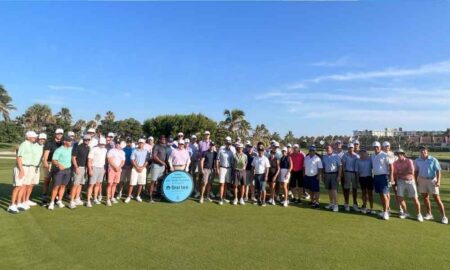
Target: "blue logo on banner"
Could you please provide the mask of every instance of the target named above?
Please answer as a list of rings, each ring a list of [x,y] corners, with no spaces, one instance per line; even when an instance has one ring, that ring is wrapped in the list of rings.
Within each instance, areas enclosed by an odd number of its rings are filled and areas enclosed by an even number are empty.
[[[183,171],[175,171],[166,176],[164,180],[162,185],[162,189],[164,196],[167,200],[171,202],[176,203],[182,202],[189,198],[193,190],[193,181],[190,175]]]

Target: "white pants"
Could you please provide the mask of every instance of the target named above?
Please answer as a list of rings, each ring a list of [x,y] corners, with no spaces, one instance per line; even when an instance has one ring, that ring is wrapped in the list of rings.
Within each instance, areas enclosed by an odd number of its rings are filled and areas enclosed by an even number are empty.
[[[146,168],[143,169],[140,173],[134,168],[132,168],[131,174],[130,185],[132,186],[141,185],[145,185],[146,183],[146,177],[147,173],[146,172]]]

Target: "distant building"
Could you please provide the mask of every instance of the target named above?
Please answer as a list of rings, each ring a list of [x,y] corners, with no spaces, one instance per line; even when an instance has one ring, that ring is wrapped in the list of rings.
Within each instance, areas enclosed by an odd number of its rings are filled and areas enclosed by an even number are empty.
[[[445,131],[404,131],[401,127],[399,128],[386,128],[383,130],[354,130],[353,133],[353,137],[364,136],[389,137],[393,137],[402,136],[406,137],[413,136],[443,136],[447,132]]]

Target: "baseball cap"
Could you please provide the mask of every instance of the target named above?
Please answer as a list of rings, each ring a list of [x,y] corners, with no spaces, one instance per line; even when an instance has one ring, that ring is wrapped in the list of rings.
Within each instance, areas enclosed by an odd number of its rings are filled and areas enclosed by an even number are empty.
[[[355,140],[354,142],[355,146],[356,144],[360,145],[360,144],[359,140]]]
[[[181,132],[180,132],[176,135],[179,136],[183,136],[185,135]]]
[[[341,140],[337,140],[335,143],[335,145],[338,144],[342,144],[342,141]]]
[[[68,136],[75,136],[75,133],[73,131],[69,131],[68,134]]]
[[[377,141],[376,141],[371,145],[374,147],[381,147],[380,143]]]
[[[60,128],[58,128],[57,130],[56,128],[55,134],[63,134],[64,132],[64,130]]]
[[[349,148],[354,148],[354,144],[352,143],[350,143],[346,146]]]
[[[295,148],[299,148],[299,145],[298,144],[294,144],[293,147]]]
[[[30,131],[26,132],[26,137],[31,138],[36,138],[37,136],[37,134],[33,131]]]
[[[178,145],[184,145],[185,143],[185,141],[183,140],[179,140],[178,143]]]
[[[243,144],[242,143],[238,143],[234,146],[237,148],[243,148]]]
[[[149,136],[148,139],[149,140],[154,140],[154,137],[153,136]]]
[[[381,146],[385,147],[390,146],[390,143],[387,141],[383,142],[383,145]]]
[[[288,143],[287,146],[287,148],[292,148],[292,144]]]
[[[276,141],[273,145],[276,147],[280,147],[280,144],[277,142]]]
[[[138,140],[138,143],[145,143],[145,139],[141,138]]]
[[[285,151],[287,151],[287,147],[283,147],[282,149],[283,153]]]
[[[97,131],[93,128],[89,128],[87,132],[88,133],[94,133]]]
[[[73,140],[74,139],[69,136],[67,134],[65,137],[64,135],[63,141],[68,142],[72,142]]]
[[[246,142],[246,146],[252,146],[251,142],[248,140]]]
[[[132,143],[132,139],[131,138],[127,138],[126,141],[126,143]]]
[[[83,140],[90,140],[91,138],[91,136],[87,134],[83,136]]]
[[[402,149],[400,148],[396,150],[395,153],[396,154],[405,154],[405,151]]]
[[[114,137],[114,133],[110,132],[109,132],[107,136],[108,137]]]
[[[227,136],[225,139],[226,142],[231,142],[232,141],[231,137]]]
[[[196,135],[192,135],[191,138],[193,139],[197,139],[197,136]]]
[[[38,139],[47,139],[47,135],[44,133],[40,133],[38,137]]]
[[[101,145],[105,145],[106,143],[106,138],[102,137],[99,139],[99,140],[98,144]]]
[[[428,150],[428,147],[424,145],[421,145],[419,148],[419,150]]]
[[[309,151],[316,151],[316,147],[313,145],[312,144],[309,148]]]
[[[190,143],[190,141],[187,137],[184,141],[186,143]]]
[[[210,135],[210,132],[209,131],[205,131],[204,134],[205,135]]]
[[[211,141],[210,144],[210,146],[214,146],[215,144],[215,142]]]

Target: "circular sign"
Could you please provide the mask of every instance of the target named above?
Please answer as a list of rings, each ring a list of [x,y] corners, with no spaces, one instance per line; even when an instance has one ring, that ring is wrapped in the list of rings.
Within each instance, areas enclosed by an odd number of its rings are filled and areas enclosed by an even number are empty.
[[[167,175],[163,181],[162,186],[162,192],[165,198],[169,201],[175,203],[179,203],[184,201],[189,198],[193,191],[193,181],[191,175],[183,171],[176,171]]]

